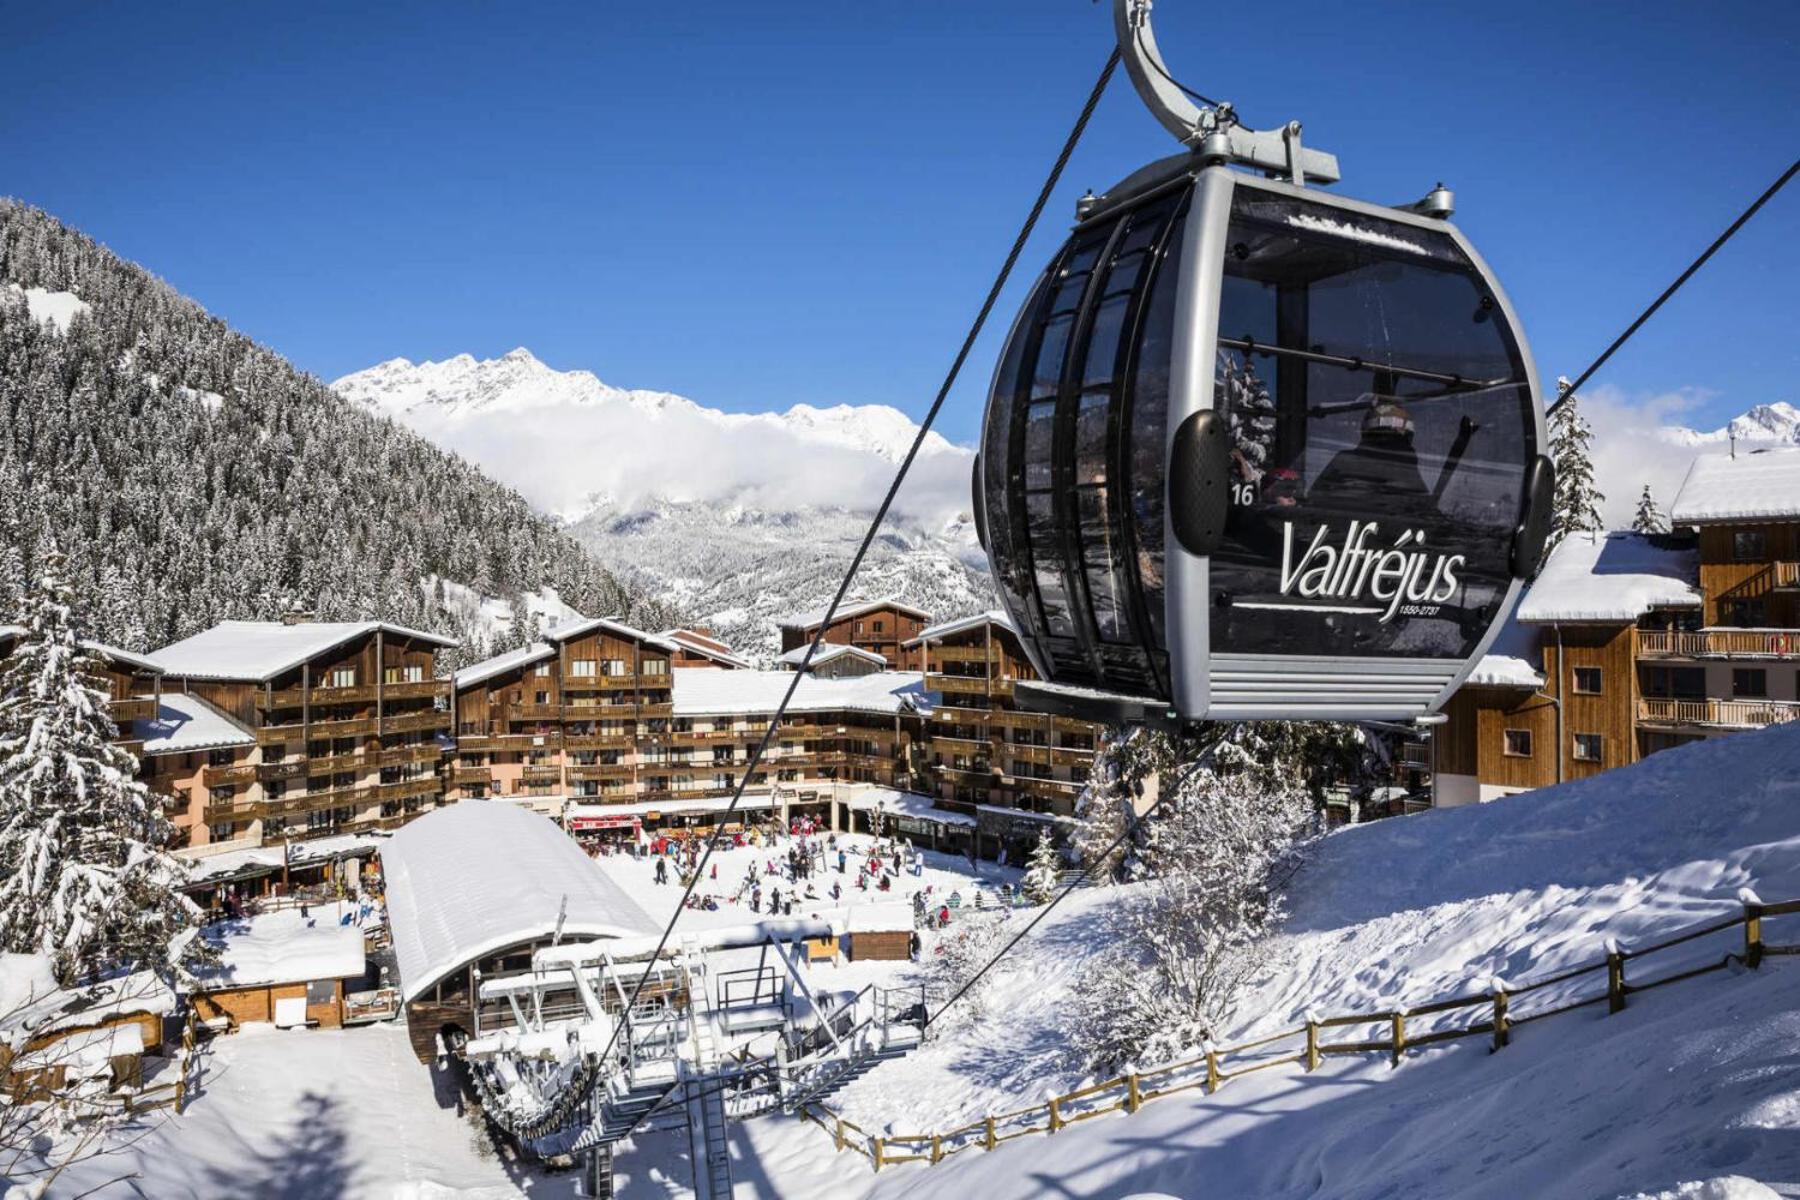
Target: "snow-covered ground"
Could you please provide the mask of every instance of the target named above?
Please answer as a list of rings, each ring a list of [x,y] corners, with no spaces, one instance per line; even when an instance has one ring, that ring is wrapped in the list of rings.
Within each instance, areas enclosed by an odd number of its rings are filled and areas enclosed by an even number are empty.
[[[1591,1009],[1528,1026],[1497,1056],[1477,1038],[1413,1056],[1395,1070],[1380,1059],[1330,1059],[1317,1074],[1277,1071],[1232,1082],[1216,1099],[1185,1095],[987,1153],[971,1151],[939,1167],[899,1166],[875,1175],[853,1157],[834,1159],[820,1130],[788,1119],[753,1122],[737,1130],[745,1168],[787,1196],[1125,1196],[1137,1192],[1240,1197],[1616,1197],[1673,1190],[1737,1174],[1800,1197],[1799,964],[1774,958],[1759,972],[1721,972],[1636,997],[1623,1015]],[[1595,959],[1610,936],[1628,948],[1737,909],[1737,891],[1748,885],[1770,900],[1800,896],[1800,730],[1790,726],[1672,751],[1597,778],[1493,803],[1350,828],[1327,838],[1296,883],[1280,966],[1245,999],[1229,1042],[1298,1023],[1306,1012],[1379,1011],[1475,989],[1490,975],[1522,981]],[[871,1131],[930,1132],[1038,1101],[1083,1082],[1064,1054],[1068,995],[1103,939],[1115,892],[1098,889],[1076,895],[1017,950],[983,1021],[865,1076],[833,1103]],[[1718,957],[1734,945],[1735,930],[1631,967],[1659,974]],[[1800,943],[1800,916],[1770,921],[1770,941]],[[1713,1184],[1717,1196],[1765,1196],[1750,1184]]]
[[[204,1082],[180,1117],[164,1111],[143,1119],[139,1138],[122,1152],[80,1164],[60,1179],[49,1195],[73,1197],[129,1171],[136,1176],[97,1193],[100,1198],[134,1196],[165,1200],[241,1198],[412,1200],[492,1200],[523,1195],[561,1200],[576,1195],[572,1176],[519,1171],[481,1146],[471,1123],[460,1114],[454,1092],[434,1093],[434,1074],[418,1063],[399,1024],[336,1030],[279,1031],[268,1025],[248,1025],[239,1033],[215,1039],[204,1053]]]

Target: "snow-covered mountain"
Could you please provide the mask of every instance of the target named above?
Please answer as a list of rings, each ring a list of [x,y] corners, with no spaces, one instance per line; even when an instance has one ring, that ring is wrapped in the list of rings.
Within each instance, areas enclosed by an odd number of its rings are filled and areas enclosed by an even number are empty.
[[[540,509],[561,517],[601,559],[752,656],[773,652],[779,616],[825,604],[919,426],[899,410],[878,405],[793,406],[783,412],[727,413],[670,393],[612,387],[588,371],[557,371],[521,348],[495,360],[462,355],[440,362],[389,361],[335,381],[338,393],[408,426],[521,491]],[[866,559],[855,589],[861,595],[893,595],[947,618],[981,610],[993,603],[984,561],[974,537],[967,493],[973,451],[929,434],[882,535]]]
[[[1734,438],[1744,442],[1777,442],[1800,443],[1800,409],[1784,400],[1773,403],[1756,405],[1718,429],[1704,432],[1677,425],[1663,426],[1660,436],[1674,445],[1700,447],[1727,443]]]

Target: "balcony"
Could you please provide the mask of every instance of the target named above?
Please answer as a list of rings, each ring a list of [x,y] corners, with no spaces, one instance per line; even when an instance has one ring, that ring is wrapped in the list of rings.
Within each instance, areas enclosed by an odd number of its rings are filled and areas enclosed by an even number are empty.
[[[565,711],[565,706],[555,703],[517,703],[509,706],[504,710],[506,718],[510,721],[529,721],[538,720],[555,721],[561,719]]]
[[[422,712],[381,718],[380,731],[384,734],[424,731],[447,730],[452,724],[451,714],[446,711],[430,710]]]
[[[375,797],[380,800],[398,800],[412,797],[437,796],[442,792],[442,781],[434,775],[382,784],[372,789]]]
[[[522,768],[520,775],[521,782],[528,785],[543,784],[555,784],[561,781],[561,768],[557,766],[541,765],[527,765]]]
[[[206,787],[213,788],[227,786],[248,785],[258,778],[258,768],[253,764],[244,763],[216,766],[206,766],[203,773],[203,781]]]
[[[374,764],[373,757],[357,753],[307,758],[304,764],[305,774],[313,776],[342,772],[359,772],[371,769]]]
[[[108,700],[108,711],[116,724],[134,720],[155,720],[158,716],[157,701],[150,698],[120,698]]]
[[[381,751],[371,757],[373,762],[381,766],[401,765],[415,763],[436,763],[442,759],[444,752],[436,743],[423,745],[403,747]]]
[[[930,647],[928,652],[931,659],[938,662],[984,663],[998,657],[985,645],[939,645]]]
[[[450,773],[450,782],[456,786],[467,786],[486,785],[491,783],[491,769],[487,767],[456,767]]]
[[[553,748],[561,745],[561,735],[554,731],[546,733],[488,734],[463,734],[456,737],[457,749],[461,752],[522,752],[534,749]]]
[[[255,730],[259,745],[280,744],[321,737],[340,737],[377,734],[380,723],[374,716],[341,720],[317,721],[304,725],[298,722],[264,726]]]
[[[1431,747],[1427,742],[1405,741],[1401,748],[1400,761],[1403,765],[1417,769],[1428,770],[1432,767]]]
[[[565,749],[572,751],[621,749],[630,749],[634,743],[634,738],[625,734],[569,734],[565,733],[562,738],[562,744]]]
[[[453,695],[454,685],[451,679],[386,683],[382,685],[381,696],[386,702],[403,700],[449,698]]]
[[[995,681],[986,676],[973,676],[934,674],[927,678],[926,684],[927,690],[937,691],[947,695],[987,695],[991,689],[996,690]]]
[[[568,769],[569,779],[574,782],[597,781],[626,780],[630,778],[634,769],[630,764],[619,763],[617,764],[601,764],[571,765]]]
[[[1648,659],[1747,659],[1800,660],[1800,630],[1716,628],[1689,632],[1641,631],[1638,636],[1638,657]]]
[[[1772,586],[1774,590],[1793,590],[1800,589],[1800,562],[1783,562],[1779,561],[1772,564]]]
[[[291,761],[275,762],[265,762],[256,766],[256,778],[263,782],[286,781],[303,777],[308,769],[308,761],[301,759]]]
[[[1667,727],[1750,729],[1800,720],[1800,702],[1745,699],[1730,700],[1713,698],[1697,699],[1643,698],[1639,704],[1638,719],[1640,724]]]
[[[223,823],[229,821],[253,820],[264,815],[265,806],[242,796],[235,796],[224,799],[209,799],[205,806],[206,820],[210,823]]]

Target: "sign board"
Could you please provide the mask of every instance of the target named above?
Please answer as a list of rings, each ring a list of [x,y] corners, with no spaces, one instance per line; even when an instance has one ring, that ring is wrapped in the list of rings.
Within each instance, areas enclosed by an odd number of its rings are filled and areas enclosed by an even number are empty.
[[[573,816],[570,820],[570,828],[572,832],[586,832],[618,828],[635,828],[642,824],[640,820],[635,814],[606,814]]]

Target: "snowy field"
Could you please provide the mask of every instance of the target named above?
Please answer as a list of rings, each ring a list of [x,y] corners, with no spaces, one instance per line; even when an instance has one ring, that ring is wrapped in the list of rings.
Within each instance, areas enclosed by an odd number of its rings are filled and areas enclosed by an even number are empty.
[[[786,1196],[1121,1197],[1144,1191],[1178,1196],[1598,1200],[1642,1195],[1744,1199],[1800,1194],[1800,964],[1777,957],[1758,972],[1721,972],[1635,997],[1622,1015],[1592,1008],[1527,1027],[1497,1056],[1477,1038],[1410,1057],[1396,1070],[1379,1057],[1330,1059],[1317,1074],[1275,1071],[1233,1082],[1215,1099],[1184,1095],[1157,1101],[1135,1117],[1113,1116],[929,1167],[903,1164],[874,1175],[864,1160],[834,1156],[818,1128],[774,1119],[737,1128],[746,1168]],[[1800,896],[1800,728],[1787,727],[1669,752],[1599,778],[1484,805],[1353,827],[1328,837],[1296,884],[1280,967],[1245,999],[1229,1042],[1298,1023],[1311,1004],[1329,1012],[1380,1010],[1475,989],[1491,974],[1523,980],[1597,958],[1609,936],[1628,948],[1737,909],[1738,889],[1753,886],[1767,901]],[[1079,892],[1021,946],[980,1022],[857,1081],[832,1103],[875,1133],[941,1130],[1070,1090],[1084,1081],[1063,1056],[1066,1003],[1105,930],[1114,891]],[[1742,936],[1734,930],[1642,964],[1657,974],[1717,958]],[[1770,921],[1770,942],[1800,942],[1800,916]]]

